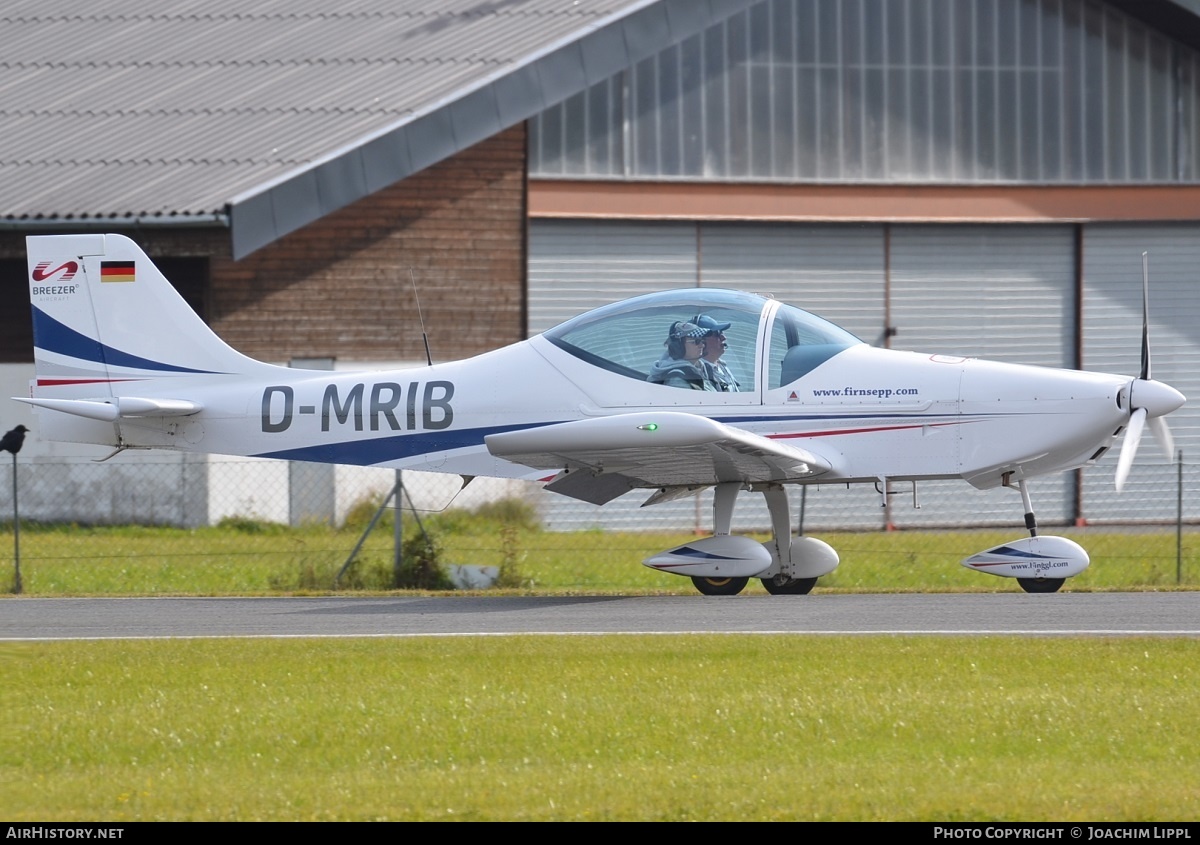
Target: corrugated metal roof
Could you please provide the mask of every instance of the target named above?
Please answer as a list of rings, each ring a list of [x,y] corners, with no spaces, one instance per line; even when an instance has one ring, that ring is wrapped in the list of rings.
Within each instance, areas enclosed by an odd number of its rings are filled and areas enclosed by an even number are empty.
[[[0,9],[0,216],[5,224],[122,219],[153,223],[227,218],[232,229],[236,257],[473,144],[756,2],[749,0],[347,0],[334,4],[314,0],[8,0]]]

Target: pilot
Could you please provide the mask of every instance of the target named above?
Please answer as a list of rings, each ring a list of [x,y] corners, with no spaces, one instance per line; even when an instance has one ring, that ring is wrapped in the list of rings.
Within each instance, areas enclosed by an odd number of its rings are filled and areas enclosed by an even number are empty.
[[[704,351],[706,330],[690,322],[673,322],[669,330],[665,353],[652,365],[648,381],[654,383],[697,390],[716,391],[716,386],[708,376],[708,367],[701,357]]]
[[[708,372],[708,377],[716,390],[723,392],[739,392],[740,386],[722,357],[728,347],[725,332],[732,324],[728,322],[721,323],[707,315],[701,314],[691,321],[705,331],[705,344],[702,361]]]

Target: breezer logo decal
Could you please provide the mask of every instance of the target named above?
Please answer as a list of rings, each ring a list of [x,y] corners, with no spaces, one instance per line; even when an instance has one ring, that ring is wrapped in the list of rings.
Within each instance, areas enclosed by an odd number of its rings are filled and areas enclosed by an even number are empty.
[[[66,282],[72,280],[79,268],[77,262],[73,261],[68,261],[52,269],[48,269],[50,266],[50,262],[40,262],[34,269],[32,273],[33,280],[39,282],[44,281],[48,279],[61,271],[64,271],[59,281]]]

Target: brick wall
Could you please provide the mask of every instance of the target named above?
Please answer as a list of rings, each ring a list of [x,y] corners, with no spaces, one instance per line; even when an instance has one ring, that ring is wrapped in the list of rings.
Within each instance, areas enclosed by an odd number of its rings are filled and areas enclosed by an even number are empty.
[[[242,353],[261,359],[283,362],[293,357],[331,357],[354,360],[425,359],[417,296],[434,361],[453,361],[524,338],[525,220],[525,132],[522,124],[304,228],[235,263],[226,255],[211,260],[210,322],[216,332]]]
[[[204,311],[215,332],[245,355],[274,362],[306,357],[348,360],[424,360],[425,354],[415,295],[419,300],[434,362],[458,359],[523,339],[526,253],[525,130],[522,124],[295,232],[235,263],[230,257],[229,230],[176,228],[124,230],[153,257],[208,258],[211,282]],[[0,268],[5,268],[2,288],[12,291],[16,306],[0,314],[0,326],[12,334],[19,349],[9,350],[8,360],[31,361],[24,233],[0,232]]]

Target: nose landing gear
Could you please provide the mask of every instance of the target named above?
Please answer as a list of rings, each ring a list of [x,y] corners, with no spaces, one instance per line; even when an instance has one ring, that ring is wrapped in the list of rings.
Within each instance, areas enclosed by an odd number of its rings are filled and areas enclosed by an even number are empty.
[[[1062,587],[1065,582],[1065,578],[1017,578],[1018,583],[1025,592],[1030,593],[1053,593],[1058,591]]]
[[[1039,536],[1036,522],[1025,481],[1017,481],[1025,508],[1025,523],[1030,537],[1002,544],[963,560],[962,564],[968,568],[994,575],[1015,578],[1026,593],[1053,593],[1061,589],[1067,577],[1079,574],[1091,563],[1086,551],[1072,540],[1057,536]]]

